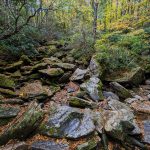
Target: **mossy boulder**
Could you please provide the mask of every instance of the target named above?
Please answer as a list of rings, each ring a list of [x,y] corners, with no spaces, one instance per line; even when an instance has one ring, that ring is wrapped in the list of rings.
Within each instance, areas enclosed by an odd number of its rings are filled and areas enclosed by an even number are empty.
[[[19,69],[20,69],[20,68],[23,63],[23,61],[19,61],[14,63],[13,63],[9,65],[4,69],[7,71],[15,71]]]
[[[94,140],[90,140],[84,143],[77,146],[76,150],[92,150],[96,149],[96,148],[98,144],[98,142],[97,141],[93,139]]]
[[[16,78],[20,78],[22,76],[20,70],[17,71],[12,74],[11,73],[11,77]]]
[[[6,124],[12,120],[13,118],[17,116],[20,110],[20,109],[12,107],[2,107],[1,105],[0,110],[0,126],[2,126]]]
[[[110,84],[115,93],[120,97],[124,99],[132,97],[132,94],[129,92],[130,91],[118,83],[116,82],[111,82]]]
[[[5,75],[1,74],[0,75],[0,87],[9,88],[14,89],[15,87],[15,82],[9,77]]]
[[[122,72],[117,73],[119,72],[112,73],[114,74],[109,74],[105,79],[106,81],[113,82],[117,82],[121,84],[126,84],[138,86],[144,79],[144,71],[139,67],[132,69],[128,71],[125,71],[121,73]]]
[[[81,98],[75,97],[70,97],[69,100],[69,105],[74,107],[85,108],[96,108],[97,106],[94,102],[88,101]]]
[[[26,55],[22,55],[20,58],[20,60],[24,62],[24,64],[31,64],[32,62],[30,58]]]
[[[47,76],[52,77],[56,77],[64,74],[64,71],[60,68],[51,68],[47,69],[39,70],[39,74],[40,73]]]
[[[31,70],[33,71],[37,71],[41,69],[45,69],[46,68],[48,64],[46,63],[39,63],[35,65],[34,65]]]
[[[0,145],[4,145],[5,144],[11,139],[18,139],[23,140],[27,138],[31,133],[35,132],[35,129],[38,127],[42,120],[44,115],[44,113],[38,104],[34,102],[32,102],[29,106],[24,114],[15,122],[9,127],[0,134]]]
[[[55,63],[51,65],[53,66],[51,67],[56,67],[61,68],[67,70],[72,70],[76,67],[75,66],[74,64],[66,63]]]
[[[49,97],[52,96],[53,92],[51,90],[48,86],[43,86],[41,82],[42,81],[38,81],[38,80],[33,82],[27,83],[17,91],[17,92],[20,97],[20,98],[25,99],[29,99],[27,100],[32,99],[44,100]]]
[[[19,95],[15,94],[17,93],[13,91],[8,89],[0,88],[0,93],[1,93],[7,97],[15,97]]]

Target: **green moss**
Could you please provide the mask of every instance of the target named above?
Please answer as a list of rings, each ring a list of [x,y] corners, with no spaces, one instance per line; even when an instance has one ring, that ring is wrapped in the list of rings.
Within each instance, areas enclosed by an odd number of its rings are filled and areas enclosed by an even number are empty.
[[[4,89],[0,88],[0,93],[1,93],[9,97],[12,97],[17,96],[15,92],[11,90],[7,89]]]
[[[23,63],[23,61],[19,61],[17,62],[16,62],[12,64],[5,68],[6,71],[13,71],[19,69]]]
[[[9,88],[14,88],[15,86],[15,84],[13,80],[6,76],[2,74],[0,74],[0,87]]]

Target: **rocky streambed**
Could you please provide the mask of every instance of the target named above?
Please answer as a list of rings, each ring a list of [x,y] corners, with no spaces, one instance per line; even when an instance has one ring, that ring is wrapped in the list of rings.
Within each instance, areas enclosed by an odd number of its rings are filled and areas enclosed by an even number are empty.
[[[122,150],[127,149],[131,150],[148,149],[150,148],[150,78],[146,75],[145,79],[145,71],[139,67],[133,69],[116,76],[109,74],[102,78],[102,69],[93,57],[87,66],[83,66],[78,62],[67,56],[67,50],[63,49],[59,52],[56,53],[47,51],[47,47],[39,48],[40,57],[38,57],[31,59],[23,55],[19,61],[10,64],[1,62],[0,67],[0,145],[2,150],[71,150]]]

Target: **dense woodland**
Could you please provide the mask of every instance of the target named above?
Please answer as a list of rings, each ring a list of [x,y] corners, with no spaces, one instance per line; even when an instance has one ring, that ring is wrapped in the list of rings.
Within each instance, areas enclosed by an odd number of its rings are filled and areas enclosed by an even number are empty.
[[[148,150],[150,147],[150,38],[150,0],[0,0],[0,150],[142,150]]]

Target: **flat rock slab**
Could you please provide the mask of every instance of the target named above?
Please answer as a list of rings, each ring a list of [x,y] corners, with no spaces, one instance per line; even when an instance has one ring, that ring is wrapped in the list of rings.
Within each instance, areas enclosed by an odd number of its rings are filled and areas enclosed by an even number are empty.
[[[52,96],[53,93],[48,86],[43,86],[41,82],[37,80],[38,81],[35,81],[31,83],[27,83],[25,86],[21,87],[19,91],[17,91],[18,94],[21,98],[26,99],[31,98],[44,99],[50,96]]]
[[[148,121],[144,121],[144,142],[150,144],[150,120],[146,120]]]
[[[50,77],[56,77],[64,74],[64,71],[60,68],[51,68],[47,69],[39,70],[39,74],[40,72],[41,74],[46,75]]]
[[[0,100],[0,104],[13,104],[11,105],[20,104],[18,105],[24,104],[24,101],[20,99],[14,98],[6,99],[2,98],[4,99]]]
[[[20,110],[21,109],[11,107],[5,108],[7,107],[4,108],[0,107],[0,119],[5,118],[9,118],[16,117],[18,114]]]
[[[76,67],[75,66],[74,64],[66,63],[55,63],[51,65],[53,66],[51,67],[56,67],[61,68],[67,70],[72,70]]]
[[[45,125],[45,129],[43,130],[43,134],[52,137],[57,137],[62,138],[75,139],[86,136],[90,134],[95,130],[95,126],[93,121],[92,119],[91,112],[90,110],[86,110],[83,112],[79,109],[66,106],[58,106],[53,113],[51,113],[47,122]]]
[[[133,102],[131,105],[132,108],[137,112],[141,113],[145,113],[150,114],[150,101],[142,101],[144,102],[140,101],[135,101],[137,102]]]
[[[82,80],[87,72],[87,68],[86,70],[84,70],[77,68],[73,74],[70,78],[71,82],[72,81]]]
[[[60,144],[59,142],[59,144],[52,141],[38,141],[34,143],[31,145],[31,150],[69,150],[69,146],[66,144]]]

